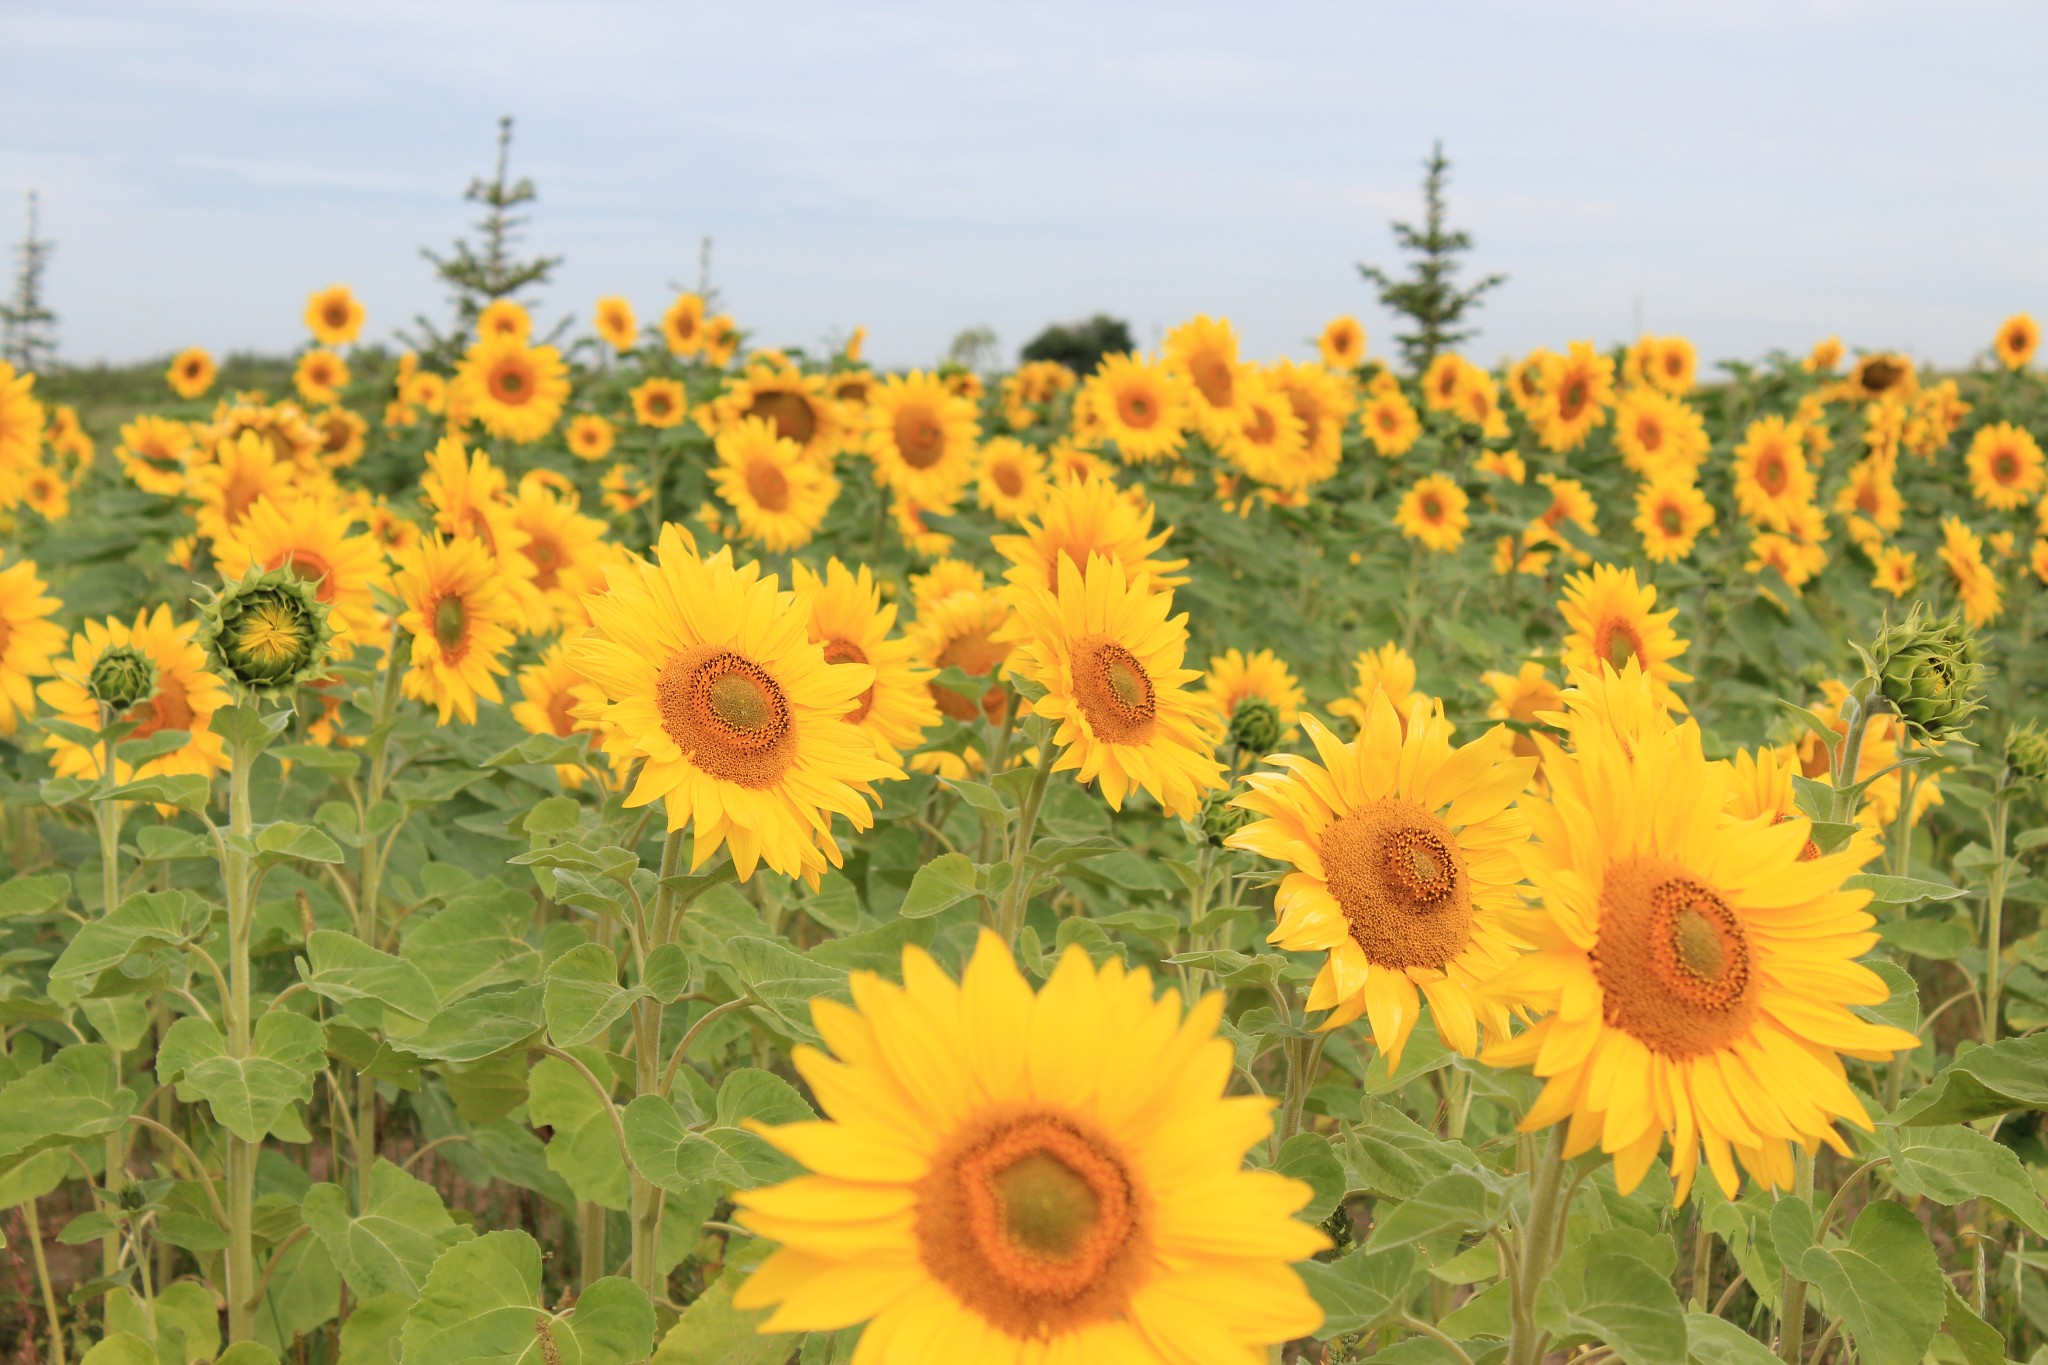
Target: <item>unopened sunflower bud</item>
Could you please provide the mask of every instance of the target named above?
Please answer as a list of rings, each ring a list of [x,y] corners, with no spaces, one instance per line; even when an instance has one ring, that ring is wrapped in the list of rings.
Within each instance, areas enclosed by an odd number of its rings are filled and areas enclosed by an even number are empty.
[[[2008,733],[2005,754],[2006,767],[2014,780],[2020,783],[2036,783],[2048,778],[2048,734],[2032,721],[2016,727]]]
[[[1882,694],[1897,711],[1909,736],[1926,744],[1938,744],[1961,732],[1975,712],[1982,709],[1981,697],[1984,668],[1979,660],[1976,640],[1959,615],[1934,620],[1920,602],[1902,623],[1885,623],[1865,655]]]
[[[147,653],[131,645],[113,645],[103,653],[88,674],[87,687],[92,697],[116,715],[125,713],[155,695],[158,674],[155,663]]]
[[[1236,793],[1231,789],[1209,792],[1204,798],[1199,817],[1201,827],[1208,843],[1221,848],[1227,838],[1256,818],[1250,811],[1233,807],[1230,803]]]
[[[219,676],[258,698],[283,698],[299,685],[319,677],[325,669],[333,633],[327,605],[319,600],[315,586],[287,568],[252,572],[221,590],[203,609],[198,638]]]
[[[1229,736],[1234,743],[1250,753],[1264,754],[1279,746],[1284,727],[1278,710],[1269,700],[1257,697],[1248,697],[1238,702],[1232,713],[1229,726]]]

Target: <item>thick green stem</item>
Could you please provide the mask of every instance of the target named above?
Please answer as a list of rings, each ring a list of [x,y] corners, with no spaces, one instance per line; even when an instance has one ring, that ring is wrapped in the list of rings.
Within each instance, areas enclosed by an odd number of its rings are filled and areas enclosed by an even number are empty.
[[[1283,1051],[1286,1067],[1282,1102],[1277,1116],[1275,1132],[1275,1152],[1302,1129],[1302,1120],[1306,1101],[1327,1035],[1318,1034],[1311,1039],[1289,1038],[1283,1039]]]
[[[1859,800],[1848,789],[1856,784],[1861,762],[1861,753],[1869,723],[1879,708],[1889,706],[1873,689],[1859,689],[1868,691],[1870,695],[1859,697],[1852,693],[1850,703],[1853,707],[1832,778],[1835,793],[1829,819],[1837,824],[1854,821]]]
[[[578,1205],[578,1233],[580,1257],[579,1290],[584,1291],[608,1273],[606,1243],[607,1211],[603,1206],[593,1203],[583,1203]]]
[[[1708,1226],[1704,1202],[1700,1204],[1695,1215],[1693,1256],[1691,1274],[1689,1311],[1697,1313],[1706,1311],[1711,1284],[1714,1234]]]
[[[1781,1273],[1780,1299],[1781,1311],[1779,1358],[1791,1365],[1802,1365],[1804,1346],[1806,1284],[1788,1268]],[[1814,1158],[1801,1147],[1794,1146],[1795,1178],[1794,1197],[1811,1202],[1814,1185]]]
[[[2008,877],[2007,842],[2010,799],[2005,791],[1995,794],[1989,823],[1992,852],[1997,860],[1991,869],[1987,891],[1987,914],[1985,936],[1986,974],[1982,1028],[1983,1041],[1988,1045],[1997,1042],[2000,1026],[2000,1008],[2003,905]]]
[[[22,1205],[36,1273],[49,1328],[50,1358],[54,1365],[66,1365],[67,1359],[63,1326],[43,1244],[43,1238],[36,1201],[30,1199]]]
[[[1506,1365],[1540,1365],[1549,1334],[1537,1328],[1536,1305],[1540,1288],[1548,1276],[1556,1252],[1561,1187],[1563,1132],[1554,1128],[1545,1135],[1543,1150],[1531,1179],[1529,1216],[1520,1233],[1519,1252],[1512,1265],[1510,1291],[1510,1334]]]
[[[250,785],[259,746],[237,741],[231,746],[229,788],[229,841],[223,869],[228,919],[228,999],[221,1004],[228,1057],[239,1062],[250,1056],[253,1030],[251,955],[253,916],[251,867],[242,847],[254,832]],[[256,1283],[253,1220],[255,1174],[260,1144],[225,1133],[225,1200],[230,1224],[226,1270],[230,1344],[254,1339],[256,1332],[255,1306],[248,1301]]]
[[[119,848],[120,832],[123,819],[121,802],[102,798],[93,804],[102,861],[102,915],[111,915],[121,901]],[[119,1127],[105,1137],[102,1185],[111,1207],[116,1205],[126,1157],[126,1132]],[[111,1233],[102,1238],[102,1275],[113,1276],[119,1269],[121,1251],[119,1234]],[[111,790],[116,784],[115,745],[111,739],[102,742],[101,791]],[[121,1057],[117,1048],[114,1052],[115,1074],[120,1073]],[[103,725],[111,725],[115,717],[103,710]]]
[[[998,916],[997,931],[1013,950],[1024,923],[1029,901],[1029,884],[1032,878],[1025,865],[1035,838],[1039,814],[1055,758],[1051,735],[1041,727],[1038,763],[1019,812],[1015,839],[1010,854],[1012,878],[1004,893]]]
[[[371,810],[383,799],[389,779],[389,739],[399,699],[402,674],[398,652],[407,636],[395,625],[386,649],[371,725],[368,777],[363,812],[366,831]],[[355,1117],[352,1127],[356,1198],[359,1211],[368,1206],[370,1173],[377,1154],[377,1092],[375,1079],[359,1075],[356,1080]],[[357,936],[362,943],[382,949],[381,890],[384,869],[383,840],[366,837],[360,855],[357,897]]]
[[[630,1174],[632,1230],[631,1269],[633,1279],[651,1298],[661,1299],[658,1266],[664,1191],[635,1171]],[[635,1097],[662,1094],[660,1037],[663,1007],[653,1000],[640,1000],[633,1008],[635,1079]],[[656,896],[650,922],[639,936],[647,952],[674,938],[677,894],[667,883],[681,872],[687,831],[670,830],[664,843],[660,876],[662,884]]]

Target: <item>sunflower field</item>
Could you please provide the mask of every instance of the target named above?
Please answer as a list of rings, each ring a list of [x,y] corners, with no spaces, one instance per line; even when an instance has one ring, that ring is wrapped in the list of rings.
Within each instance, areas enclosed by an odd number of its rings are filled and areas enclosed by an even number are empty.
[[[2048,582],[2048,399],[2031,318],[2008,319],[1974,367],[1946,373],[1835,341],[1705,375],[1684,338],[1539,351],[1492,370],[1446,352],[1412,375],[1371,360],[1355,319],[1330,322],[1313,361],[1245,359],[1229,322],[1198,316],[1150,355],[893,374],[863,363],[861,333],[819,352],[751,348],[734,320],[686,293],[648,325],[618,296],[548,338],[509,300],[448,347],[398,355],[363,343],[364,307],[340,285],[306,303],[307,347],[261,391],[232,385],[202,350],[179,355],[148,402],[73,410],[60,372],[0,376],[0,1350],[53,1365],[632,1365],[1341,1362],[1686,1365],[2048,1361],[2048,735],[2035,624]]]

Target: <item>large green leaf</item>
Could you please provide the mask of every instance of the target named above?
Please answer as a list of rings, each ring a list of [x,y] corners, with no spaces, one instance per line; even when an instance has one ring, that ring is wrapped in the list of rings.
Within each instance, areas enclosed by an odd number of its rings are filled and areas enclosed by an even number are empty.
[[[1432,1179],[1411,1198],[1398,1204],[1378,1218],[1369,1243],[1375,1251],[1420,1240],[1447,1230],[1483,1231],[1496,1225],[1506,1212],[1505,1182],[1482,1168],[1457,1169]]]
[[[617,961],[610,947],[587,942],[561,955],[549,969],[545,985],[544,1011],[549,1038],[558,1047],[571,1047],[598,1039],[639,1000],[653,998],[645,988],[623,988],[619,985]]]
[[[1347,1190],[1346,1174],[1327,1137],[1313,1133],[1297,1133],[1283,1145],[1273,1167],[1280,1174],[1302,1181],[1313,1189],[1314,1197],[1297,1215],[1305,1221],[1317,1224],[1328,1217],[1342,1199]]]
[[[1685,1359],[1687,1347],[1687,1323],[1669,1279],[1645,1261],[1640,1240],[1645,1235],[1630,1229],[1613,1229],[1594,1234],[1562,1257],[1538,1290],[1537,1322],[1557,1338],[1588,1337],[1608,1345],[1626,1365],[1660,1365]]]
[[[1808,1240],[1796,1261],[1795,1274],[1820,1289],[1829,1312],[1842,1318],[1865,1365],[1918,1365],[1947,1313],[1946,1280],[1922,1222],[1900,1204],[1882,1200],[1866,1207],[1853,1225],[1846,1245],[1811,1245],[1811,1219],[1805,1224]],[[1778,1235],[1779,1253],[1792,1265],[1793,1237]],[[1773,1214],[1774,1233],[1785,1222]],[[1799,1205],[1799,1200],[1781,1200],[1780,1205]]]
[[[920,867],[915,874],[898,914],[905,918],[922,918],[935,915],[980,894],[980,875],[974,863],[962,854],[949,853],[941,855]]]
[[[68,873],[57,872],[16,878],[0,884],[0,920],[43,913],[61,905],[68,899],[71,887]]]
[[[1686,1318],[1689,1358],[1696,1365],[1777,1365],[1778,1357],[1769,1348],[1734,1324],[1706,1313],[1690,1313]]]
[[[1958,1126],[1894,1128],[1885,1130],[1886,1150],[1891,1159],[1890,1176],[1901,1191],[1951,1206],[1976,1197],[1990,1201],[2038,1237],[2048,1238],[2048,1209],[2014,1150],[1975,1130]]]
[[[419,1032],[389,1038],[390,1046],[428,1060],[463,1063],[472,1062],[519,1045],[532,1038],[541,1028],[542,991],[538,986],[468,996],[443,1008]]]
[[[400,955],[425,972],[440,1000],[448,1003],[483,989],[533,981],[539,970],[539,954],[519,936],[523,926],[513,920],[506,907],[479,898],[448,906],[412,931],[401,946]]]
[[[725,943],[727,964],[720,972],[729,978],[734,989],[765,1007],[787,1031],[801,1040],[815,1042],[818,1038],[810,1023],[810,1000],[820,996],[845,997],[848,974],[845,970],[818,963],[779,941],[743,935]]]
[[[1330,1263],[1307,1262],[1298,1267],[1305,1284],[1325,1313],[1325,1322],[1316,1335],[1328,1337],[1370,1330],[1404,1309],[1418,1264],[1414,1248],[1405,1245],[1381,1251],[1356,1250]]]
[[[437,1259],[400,1333],[401,1359],[426,1365],[626,1365],[646,1359],[653,1345],[655,1317],[646,1296],[629,1281],[610,1276],[585,1287],[572,1314],[553,1314],[541,1303],[541,1255],[539,1245],[523,1231],[498,1231],[452,1246]]]
[[[182,891],[133,895],[103,918],[79,928],[50,970],[51,979],[75,982],[87,990],[101,973],[118,966],[132,954],[144,948],[182,945],[199,937],[207,927],[210,907],[201,898]]]
[[[391,1292],[415,1298],[438,1256],[450,1246],[469,1239],[473,1232],[452,1220],[437,1191],[386,1160],[378,1159],[370,1171],[368,1202],[359,1214],[350,1215],[348,1197],[337,1184],[316,1184],[305,1196],[301,1210],[305,1221],[327,1246],[329,1256],[355,1296],[364,1299]]]
[[[225,1036],[208,1020],[189,1016],[178,1020],[166,1033],[158,1052],[156,1069],[159,1083],[176,1082],[177,1096],[183,1101],[206,1100],[216,1121],[246,1141],[257,1142],[278,1129],[282,1117],[293,1104],[311,1101],[313,1082],[324,1063],[324,1035],[319,1025],[302,1015],[273,1010],[258,1019],[247,1058],[229,1057]]]
[[[2006,1342],[2002,1333],[1978,1316],[1956,1291],[1952,1283],[1945,1279],[1946,1311],[1942,1329],[1955,1342],[1963,1357],[1964,1365],[2007,1365]]]
[[[625,1107],[624,1122],[628,1147],[636,1167],[645,1178],[664,1189],[679,1194],[707,1181],[726,1189],[746,1189],[772,1183],[799,1173],[796,1165],[757,1135],[735,1126],[717,1125],[693,1132],[669,1102],[657,1096],[641,1096]]]
[[[37,1153],[66,1141],[100,1136],[119,1128],[135,1110],[137,1095],[122,1085],[117,1058],[111,1049],[101,1044],[78,1044],[60,1050],[47,1062],[0,1089],[0,1174],[11,1175]]]
[[[802,1334],[777,1333],[765,1334],[760,1330],[772,1309],[738,1310],[731,1305],[734,1291],[767,1251],[751,1243],[705,1291],[696,1298],[663,1337],[650,1365],[782,1365],[796,1349]]]
[[[559,1058],[549,1057],[537,1063],[529,1074],[528,1120],[533,1124],[553,1129],[546,1145],[546,1165],[566,1181],[579,1200],[618,1210],[629,1207],[628,1174],[611,1120],[606,1113],[606,1102],[574,1067]],[[582,1048],[575,1053],[601,1081],[609,1072],[609,1061],[594,1048]]]
[[[1889,1124],[1927,1126],[1968,1122],[2021,1109],[2048,1110],[2048,1031],[1964,1049],[1922,1089],[1909,1097],[1886,1119]]]
[[[316,930],[307,938],[304,977],[309,989],[325,998],[340,1003],[366,999],[424,1024],[440,1011],[441,1002],[426,975],[417,964],[370,947],[351,935],[327,930]]]
[[[1379,1100],[1367,1098],[1362,1123],[1344,1128],[1343,1154],[1349,1182],[1354,1189],[1393,1199],[1410,1199],[1430,1181],[1458,1167],[1477,1165],[1477,1159],[1467,1147],[1437,1138],[1393,1106]]]

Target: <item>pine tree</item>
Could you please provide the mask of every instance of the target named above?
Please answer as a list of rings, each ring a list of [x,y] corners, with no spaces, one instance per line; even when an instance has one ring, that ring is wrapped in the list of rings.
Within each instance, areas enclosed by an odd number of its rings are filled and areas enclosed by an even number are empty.
[[[487,211],[475,226],[482,241],[456,240],[451,257],[423,248],[421,252],[450,290],[456,313],[455,329],[444,337],[425,316],[415,320],[426,342],[419,348],[449,355],[465,347],[481,311],[493,301],[512,297],[531,286],[545,284],[563,257],[541,256],[521,261],[513,252],[527,219],[513,210],[538,198],[531,178],[508,181],[508,167],[514,120],[509,114],[500,118],[495,169],[491,179],[474,178],[464,193],[465,200],[484,205]]]
[[[32,190],[27,197],[27,229],[23,241],[15,248],[18,264],[11,298],[0,304],[0,356],[21,371],[47,370],[56,359],[56,315],[43,303],[42,276],[56,244],[39,238],[39,207],[37,194]]]
[[[1469,310],[1478,306],[1484,294],[1506,281],[1506,275],[1492,274],[1461,290],[1453,281],[1460,267],[1457,256],[1473,248],[1470,233],[1448,228],[1444,193],[1450,165],[1438,140],[1424,168],[1425,227],[1395,221],[1390,225],[1399,248],[1415,254],[1406,279],[1395,280],[1377,267],[1360,263],[1357,268],[1363,276],[1377,286],[1383,306],[1411,320],[1415,329],[1395,336],[1404,359],[1417,374],[1425,370],[1437,355],[1476,335],[1476,329],[1456,326]]]

